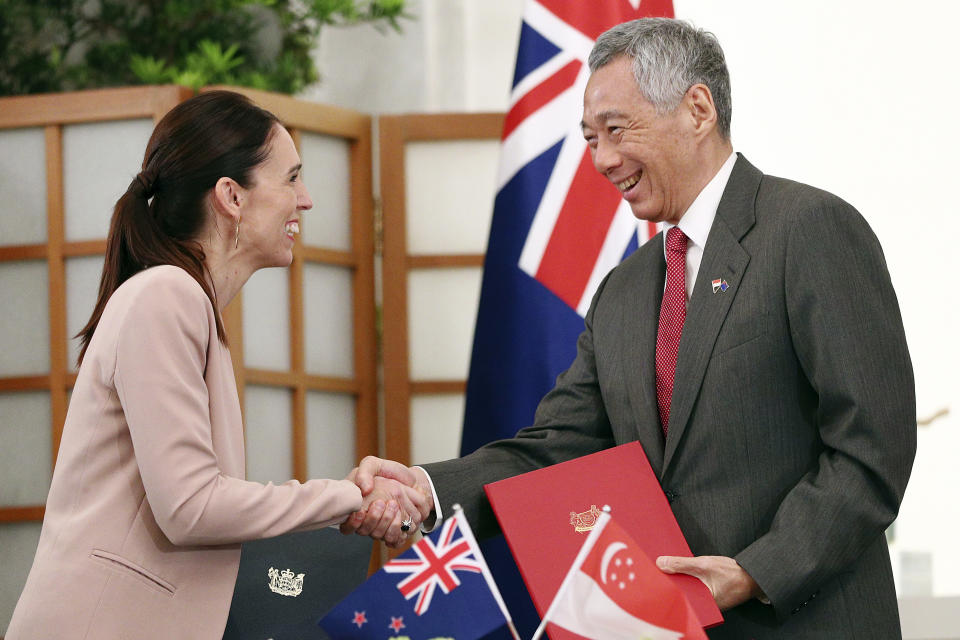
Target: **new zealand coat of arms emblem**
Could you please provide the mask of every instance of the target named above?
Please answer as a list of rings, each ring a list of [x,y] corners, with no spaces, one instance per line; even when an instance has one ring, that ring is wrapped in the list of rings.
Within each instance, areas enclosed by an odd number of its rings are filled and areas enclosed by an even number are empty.
[[[296,597],[302,592],[305,573],[301,573],[294,576],[294,573],[287,568],[281,572],[271,566],[268,571],[268,575],[270,578],[269,587],[272,592],[285,596],[289,596]]]

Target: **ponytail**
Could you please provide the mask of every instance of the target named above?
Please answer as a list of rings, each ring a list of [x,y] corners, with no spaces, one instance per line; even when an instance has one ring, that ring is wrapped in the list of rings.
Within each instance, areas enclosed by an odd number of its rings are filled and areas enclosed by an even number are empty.
[[[104,264],[96,303],[90,319],[86,325],[77,335],[81,341],[77,364],[81,363],[107,303],[112,294],[128,279],[137,273],[149,267],[165,264],[179,266],[190,274],[200,285],[216,310],[216,294],[208,280],[203,251],[196,241],[180,241],[165,233],[155,219],[149,199],[154,195],[153,179],[142,171],[131,182],[126,191],[116,203],[109,230]],[[219,313],[215,313],[218,338],[227,344],[225,332]]]

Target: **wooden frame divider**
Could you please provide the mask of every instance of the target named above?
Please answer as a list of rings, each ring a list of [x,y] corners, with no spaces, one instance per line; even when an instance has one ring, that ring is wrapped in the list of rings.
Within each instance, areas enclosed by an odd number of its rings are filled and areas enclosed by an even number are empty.
[[[430,254],[412,255],[408,253],[406,233],[406,177],[404,147],[408,142],[421,141],[499,139],[503,128],[504,113],[381,115],[379,122],[381,197],[383,212],[383,315],[390,320],[383,323],[384,410],[386,427],[385,442],[385,457],[407,464],[411,463],[410,412],[412,395],[462,393],[466,390],[466,380],[411,380],[409,362],[407,296],[409,271],[416,269],[439,269],[463,267],[483,267],[484,254]]]

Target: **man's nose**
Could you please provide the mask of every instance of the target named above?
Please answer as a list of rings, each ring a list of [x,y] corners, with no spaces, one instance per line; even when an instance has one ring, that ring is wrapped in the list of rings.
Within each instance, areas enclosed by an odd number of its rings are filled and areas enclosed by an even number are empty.
[[[599,141],[596,145],[592,152],[594,166],[598,172],[605,175],[612,169],[616,168],[620,164],[621,160],[620,154],[616,149],[615,145]]]

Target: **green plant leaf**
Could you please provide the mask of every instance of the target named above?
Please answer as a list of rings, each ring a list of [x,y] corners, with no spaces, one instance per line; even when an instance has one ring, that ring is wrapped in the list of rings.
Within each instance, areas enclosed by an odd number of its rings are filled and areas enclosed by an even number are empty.
[[[171,79],[170,74],[166,67],[166,63],[151,56],[142,56],[135,54],[131,57],[130,68],[140,81],[146,84],[161,84]]]
[[[196,90],[209,83],[206,75],[196,70],[187,69],[170,75],[172,82],[176,84]]]

